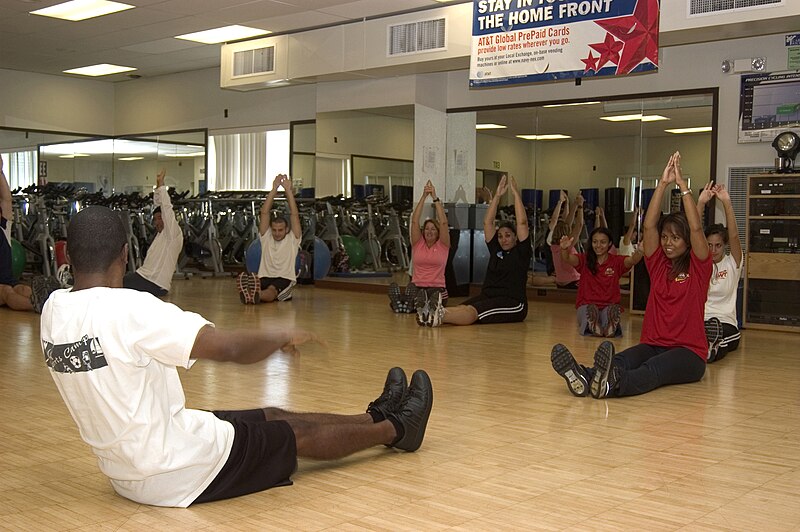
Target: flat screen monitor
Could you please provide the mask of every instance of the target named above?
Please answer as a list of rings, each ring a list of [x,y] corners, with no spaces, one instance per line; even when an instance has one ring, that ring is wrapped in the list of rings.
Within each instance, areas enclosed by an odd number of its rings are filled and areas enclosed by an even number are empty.
[[[741,80],[739,129],[739,142],[771,142],[779,132],[790,130],[800,133],[800,72],[786,72],[784,73],[768,73],[743,75]]]

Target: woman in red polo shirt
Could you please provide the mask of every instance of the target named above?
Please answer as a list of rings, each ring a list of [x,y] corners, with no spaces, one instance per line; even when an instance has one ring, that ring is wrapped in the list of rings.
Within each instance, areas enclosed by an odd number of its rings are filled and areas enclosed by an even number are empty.
[[[591,395],[596,398],[636,395],[646,393],[663,385],[699,382],[705,371],[708,347],[703,318],[706,298],[713,265],[699,215],[691,192],[682,176],[679,153],[675,152],[670,158],[652,198],[644,222],[643,244],[646,264],[651,280],[651,285],[639,344],[615,355],[613,343],[603,341],[595,353],[593,368],[578,365],[568,349],[560,343],[552,348],[551,361],[555,370],[566,380],[570,392],[579,396]],[[676,184],[680,189],[684,213],[674,213],[661,218],[661,206],[665,192]]]
[[[563,235],[560,242],[560,253],[562,261],[572,266],[579,273],[581,281],[578,286],[576,305],[579,330],[579,334],[606,337],[621,336],[620,318],[622,310],[620,305],[621,297],[619,279],[640,261],[643,255],[637,248],[631,256],[610,254],[612,238],[610,231],[604,227],[596,227],[589,236],[590,246],[586,253],[572,254],[574,238]]]

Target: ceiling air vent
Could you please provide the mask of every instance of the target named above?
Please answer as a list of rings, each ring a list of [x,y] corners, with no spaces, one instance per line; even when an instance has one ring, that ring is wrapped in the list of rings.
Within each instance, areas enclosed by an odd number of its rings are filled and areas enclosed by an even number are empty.
[[[785,0],[688,0],[689,16],[701,15],[725,12],[732,12],[745,9],[769,7],[774,7],[784,5]]]
[[[429,20],[388,26],[388,56],[394,56],[433,51],[446,50],[446,18],[440,18]]]
[[[275,46],[268,46],[266,47],[239,51],[234,53],[233,70],[233,77],[246,76],[256,74],[272,73],[275,69]]]

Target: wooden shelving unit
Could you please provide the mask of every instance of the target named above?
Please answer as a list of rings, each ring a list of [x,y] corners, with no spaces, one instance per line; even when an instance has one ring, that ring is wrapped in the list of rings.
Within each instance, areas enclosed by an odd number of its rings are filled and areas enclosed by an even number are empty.
[[[775,174],[750,175],[748,179],[746,226],[746,260],[743,321],[745,328],[800,332],[800,250],[797,245],[800,240],[800,174]]]

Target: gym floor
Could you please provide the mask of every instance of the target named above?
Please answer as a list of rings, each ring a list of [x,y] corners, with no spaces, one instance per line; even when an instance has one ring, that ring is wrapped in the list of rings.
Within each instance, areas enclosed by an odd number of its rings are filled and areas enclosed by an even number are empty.
[[[391,313],[386,295],[300,285],[292,302],[255,306],[240,305],[233,278],[176,280],[168,300],[207,317],[221,327],[271,328],[302,327],[319,333],[330,345],[303,347],[299,355],[277,354],[262,363],[246,366],[199,361],[190,371],[179,370],[190,408],[231,409],[272,405],[299,411],[361,412],[380,393],[388,368],[399,364],[410,375],[416,368],[426,368],[434,384],[434,406],[423,447],[411,455],[379,446],[331,464],[301,460],[292,486],[183,510],[142,506],[117,496],[97,467],[91,451],[82,441],[42,361],[37,315],[0,309],[4,335],[0,355],[6,368],[0,375],[0,471],[0,529],[27,530],[319,530],[332,529],[363,530],[796,530],[800,524],[800,397],[795,379],[800,373],[797,334],[747,330],[737,351],[710,367],[700,383],[662,388],[643,396],[606,400],[573,397],[550,366],[549,355],[553,343],[564,342],[582,363],[590,364],[597,340],[577,335],[573,303],[533,300],[525,323],[466,327],[420,328],[412,316]],[[637,342],[643,317],[623,315],[624,337],[614,341],[618,350]]]

